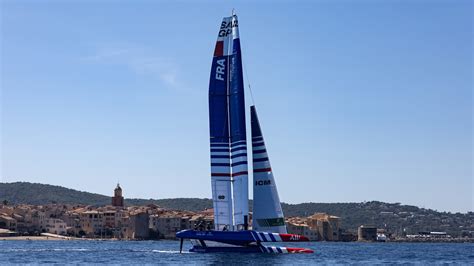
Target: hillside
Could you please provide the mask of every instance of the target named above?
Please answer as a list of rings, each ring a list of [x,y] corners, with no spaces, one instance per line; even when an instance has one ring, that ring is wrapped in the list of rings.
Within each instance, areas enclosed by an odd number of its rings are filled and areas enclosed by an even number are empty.
[[[0,201],[6,200],[11,204],[24,204],[41,205],[56,202],[64,204],[75,204],[98,205],[103,205],[110,204],[111,198],[103,195],[79,191],[59,186],[25,182],[15,182],[13,183],[0,183]]]
[[[474,230],[474,213],[470,212],[465,214],[459,213],[440,212],[433,210],[395,203],[387,203],[375,201],[359,203],[320,203],[282,204],[285,216],[308,216],[316,212],[323,212],[341,217],[341,227],[346,229],[355,230],[360,224],[375,225],[380,228],[384,228],[402,235],[404,228],[406,233],[416,233],[420,231],[446,231],[454,235],[460,235],[463,230]],[[58,186],[23,182],[14,183],[0,183],[0,202],[5,200],[12,204],[23,204],[42,205],[54,202],[65,204],[104,205],[110,204],[111,198],[107,196],[74,190]],[[144,205],[152,203],[168,209],[199,211],[212,207],[212,201],[208,199],[188,198],[176,198],[174,199],[125,199],[126,205]]]
[[[0,202],[6,200],[11,204],[23,204],[42,205],[52,203],[90,205],[101,206],[111,204],[111,197],[109,196],[70,189],[64,187],[44,184],[24,182],[15,182],[13,183],[0,183]],[[209,199],[187,198],[169,199],[129,199],[125,198],[125,205],[140,205],[155,204],[165,208],[172,209],[182,210],[199,211],[208,208],[212,208],[212,201]]]

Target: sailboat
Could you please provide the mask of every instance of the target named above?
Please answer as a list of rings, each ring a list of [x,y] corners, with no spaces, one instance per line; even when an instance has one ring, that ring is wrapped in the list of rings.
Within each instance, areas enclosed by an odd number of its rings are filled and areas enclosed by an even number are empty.
[[[211,179],[214,216],[214,230],[203,231],[193,230],[183,230],[175,234],[181,241],[180,252],[183,247],[183,239],[190,239],[193,245],[190,252],[234,252],[257,253],[312,253],[312,250],[305,248],[277,247],[263,245],[268,242],[289,242],[310,241],[306,236],[287,233],[284,217],[270,163],[258,118],[255,106],[250,106],[251,126],[251,138],[253,170],[253,190],[254,198],[253,203],[252,230],[249,230],[248,164],[247,141],[244,88],[240,41],[237,15],[233,12],[232,16],[223,18],[215,47],[211,70],[209,90],[210,157],[211,161]]]

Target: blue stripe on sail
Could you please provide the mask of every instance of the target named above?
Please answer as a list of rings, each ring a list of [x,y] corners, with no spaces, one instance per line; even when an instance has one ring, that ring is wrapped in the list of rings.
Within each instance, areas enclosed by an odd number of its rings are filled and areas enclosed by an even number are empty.
[[[233,152],[241,150],[246,150],[246,147],[241,147],[239,148],[231,149],[232,153]]]
[[[247,164],[247,161],[242,161],[240,162],[232,163],[231,165],[232,167],[240,165]]]
[[[266,153],[266,149],[261,149],[263,150],[254,150],[253,153],[256,154],[262,153]]]
[[[235,158],[247,156],[247,153],[240,153],[242,154],[238,154],[231,156],[232,159],[236,159]]]
[[[228,166],[229,168],[230,164],[231,163],[211,163],[211,166]]]
[[[229,152],[229,149],[212,149],[212,147],[210,151],[213,152]]]
[[[232,143],[231,146],[232,147],[234,147],[240,145],[246,144],[246,140],[241,140],[243,141],[237,141]]]
[[[228,155],[211,155],[211,158],[215,158],[216,159],[220,158],[225,159],[230,159],[230,156]]]
[[[268,234],[273,242],[276,242],[276,240],[272,233],[270,233]],[[281,252],[280,251],[280,253],[281,253]]]
[[[252,147],[256,147],[265,146],[265,145],[263,142],[259,144],[252,144]]]
[[[282,248],[277,247],[276,248],[279,253],[283,253],[281,249]]]
[[[264,158],[255,158],[254,157],[253,162],[263,162],[268,161],[268,158],[266,157]]]
[[[268,241],[266,237],[265,238],[265,234],[260,232],[259,235],[260,233],[260,235],[263,240],[264,241]]]
[[[266,247],[266,248],[269,254],[270,253],[274,253],[272,248],[270,247]]]
[[[222,144],[218,143],[220,144],[215,144],[211,143],[210,146],[213,147],[229,147],[229,144]]]

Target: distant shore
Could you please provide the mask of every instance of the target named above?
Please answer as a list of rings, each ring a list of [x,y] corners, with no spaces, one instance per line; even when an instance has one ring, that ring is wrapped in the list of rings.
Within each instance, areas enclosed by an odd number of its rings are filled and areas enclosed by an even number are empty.
[[[60,240],[86,240],[88,239],[73,237],[60,235],[48,233],[42,233],[41,235],[37,236],[14,236],[16,235],[10,236],[2,236],[0,237],[0,241],[7,240],[51,240],[55,241]]]
[[[78,238],[73,238],[75,237],[67,238],[61,238],[45,236],[12,236],[8,237],[0,237],[0,241],[7,240],[50,240],[54,241],[61,240],[61,241],[68,240],[81,240]]]
[[[474,243],[474,239],[472,238],[447,238],[441,239],[437,238],[425,239],[414,239],[406,238],[404,239],[397,239],[391,240],[388,242],[399,243]]]

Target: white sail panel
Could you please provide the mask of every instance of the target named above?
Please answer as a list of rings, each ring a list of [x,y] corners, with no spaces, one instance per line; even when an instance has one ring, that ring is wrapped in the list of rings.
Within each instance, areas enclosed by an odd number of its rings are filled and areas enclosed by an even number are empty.
[[[213,176],[211,179],[212,186],[213,204],[215,218],[214,222],[215,226],[215,230],[220,230],[218,231],[227,230],[232,230],[233,224],[232,209],[231,186],[231,182],[230,178],[222,177],[217,177]]]

